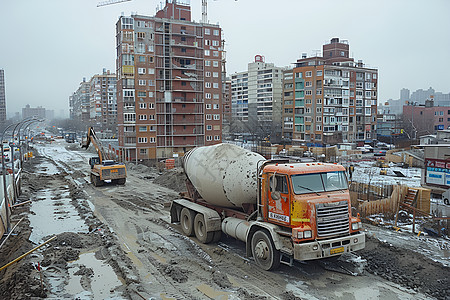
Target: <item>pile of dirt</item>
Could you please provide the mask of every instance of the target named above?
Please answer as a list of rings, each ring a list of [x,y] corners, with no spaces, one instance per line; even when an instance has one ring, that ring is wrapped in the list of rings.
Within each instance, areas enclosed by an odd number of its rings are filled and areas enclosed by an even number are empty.
[[[153,181],[155,183],[168,188],[174,190],[178,192],[182,192],[186,191],[186,186],[185,184],[186,176],[184,172],[181,168],[177,168],[173,169],[170,169],[165,171]]]
[[[439,299],[450,299],[450,268],[443,265],[428,258],[424,255],[407,249],[395,247],[390,244],[366,235],[366,245],[365,249],[358,252],[367,262],[366,271],[375,275],[380,276],[390,281],[417,291],[425,293]]]

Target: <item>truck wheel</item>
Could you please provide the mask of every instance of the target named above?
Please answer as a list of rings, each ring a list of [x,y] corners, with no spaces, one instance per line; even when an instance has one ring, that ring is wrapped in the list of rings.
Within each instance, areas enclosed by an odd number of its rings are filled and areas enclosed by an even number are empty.
[[[251,247],[253,256],[256,262],[262,269],[267,270],[272,270],[277,268],[280,264],[280,253],[275,247],[273,243],[269,233],[266,231],[258,230],[253,236],[251,242]]]
[[[444,199],[444,204],[449,205],[450,205],[450,203],[449,199],[445,198]]]
[[[222,231],[220,230],[216,231],[214,231],[213,239],[212,242],[215,243],[219,242],[220,240]]]
[[[183,208],[181,211],[180,218],[180,222],[183,233],[187,236],[192,236],[194,232],[194,224],[195,212],[192,211],[187,208]]]
[[[209,232],[206,231],[206,226],[203,214],[199,213],[196,214],[194,221],[194,227],[195,235],[200,242],[204,244],[208,244],[212,241],[214,236],[214,232],[213,231]]]

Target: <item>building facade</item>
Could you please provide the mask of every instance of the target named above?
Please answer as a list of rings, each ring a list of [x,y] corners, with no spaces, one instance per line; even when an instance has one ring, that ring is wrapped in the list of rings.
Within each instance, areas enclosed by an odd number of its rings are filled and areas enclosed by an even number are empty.
[[[102,74],[98,74],[93,76],[90,81],[90,119],[93,125],[98,129],[111,132],[116,132],[117,116],[117,106],[116,83],[116,74],[111,74],[109,70],[104,69]]]
[[[283,68],[277,67],[272,63],[266,63],[264,57],[256,54],[254,62],[248,64],[248,70],[244,72],[236,73],[231,76],[231,90],[232,112],[232,118],[236,126],[233,130],[242,133],[248,133],[254,135],[259,138],[269,138],[273,141],[279,141],[281,138],[282,96]]]
[[[328,44],[323,45],[323,56],[307,57],[305,53],[300,60],[298,59],[293,70],[293,77],[291,82],[285,80],[285,86],[292,84],[294,97],[292,110],[284,111],[284,118],[283,131],[287,133],[293,128],[293,140],[311,144],[323,145],[347,142],[356,142],[360,144],[369,143],[376,139],[377,105],[377,69],[366,68],[362,61],[354,62],[354,59],[349,57],[349,43],[334,37]]]
[[[4,70],[2,69],[0,69],[0,127],[3,127],[6,121],[6,100],[5,81],[5,77]]]
[[[116,24],[117,56],[117,112],[119,145],[122,151],[122,157],[129,160],[157,159],[181,155],[193,147],[220,143],[222,139],[222,104],[223,90],[222,61],[223,45],[221,28],[217,25],[192,22],[189,4],[178,1],[167,1],[164,8],[158,11],[155,16],[147,16],[133,15],[129,17],[122,16]]]
[[[28,103],[25,108],[22,108],[22,119],[24,119],[32,117],[37,117],[41,119],[45,119],[46,117],[46,111],[44,107],[39,106],[35,108],[30,107],[30,106]]]
[[[415,139],[423,135],[432,134],[436,134],[440,130],[445,130],[450,128],[450,106],[434,106],[434,101],[428,100],[425,105],[412,105],[413,103],[403,106],[403,116],[404,130],[409,134],[411,138]]]
[[[83,78],[83,80],[78,88],[69,98],[70,118],[74,120],[81,121],[81,122],[90,124],[90,82]]]

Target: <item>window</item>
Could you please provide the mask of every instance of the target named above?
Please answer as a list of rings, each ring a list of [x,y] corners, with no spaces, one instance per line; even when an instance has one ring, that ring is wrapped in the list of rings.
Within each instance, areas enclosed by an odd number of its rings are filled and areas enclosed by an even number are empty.
[[[138,149],[140,150],[140,154],[145,155],[147,154],[147,149]]]
[[[322,95],[322,90],[321,89],[317,89],[316,91],[316,95]]]
[[[302,78],[302,72],[298,72],[300,73],[295,73],[295,78]]]
[[[145,56],[139,56],[139,62],[145,63]]]
[[[441,115],[444,115],[444,113],[445,112],[441,111],[440,110],[439,115],[443,116]]]
[[[213,94],[213,99],[219,99],[219,94]]]
[[[322,104],[322,99],[321,98],[317,98],[316,101],[317,104]]]
[[[144,91],[138,91],[138,97],[146,97],[146,92]]]
[[[438,121],[439,122],[443,122],[443,118],[439,118]]]
[[[206,104],[206,109],[211,109],[211,104]]]
[[[207,136],[206,139],[208,141],[212,141],[212,136]]]
[[[147,132],[147,126],[139,126],[139,132]]]
[[[345,52],[343,51],[340,52],[341,56],[345,56]]]
[[[142,109],[146,109],[147,106],[146,103],[139,103],[139,108]]]
[[[209,60],[205,60],[205,66],[211,66],[211,61]]]
[[[156,126],[151,125],[150,127],[149,125],[149,131],[156,131]]]
[[[218,72],[213,72],[213,77],[218,78]]]
[[[209,28],[205,28],[205,35],[210,35],[211,33]]]
[[[205,98],[207,99],[211,99],[211,93],[205,93]]]
[[[316,131],[321,131],[322,130],[322,126],[320,125],[316,125]]]
[[[214,84],[213,82],[213,88],[219,88],[219,84],[215,82]]]
[[[305,84],[306,87],[311,87],[312,86],[312,82],[310,81],[306,81]]]
[[[312,77],[312,71],[307,71],[306,73],[305,71],[305,76],[308,77]]]
[[[213,55],[214,57],[218,57],[219,55],[219,51],[213,51]]]
[[[214,116],[214,120],[220,120],[220,115],[218,114],[214,114],[213,118]]]
[[[312,91],[310,90],[306,90],[305,93],[305,95],[312,95]]]
[[[155,86],[155,84],[154,80],[148,80],[148,85],[151,86]]]
[[[213,104],[213,109],[219,109],[219,104]]]
[[[322,107],[316,107],[316,111],[317,113],[321,113],[322,111]]]
[[[318,70],[316,74],[316,76],[322,76],[323,75],[323,71],[322,70]]]
[[[208,125],[206,126],[207,130],[212,130],[212,125]]]
[[[144,39],[145,37],[145,32],[137,32],[137,38],[140,39]]]
[[[210,46],[211,45],[210,40],[205,39],[205,46]]]
[[[205,76],[207,77],[211,77],[211,72],[207,71],[206,73],[205,71]]]
[[[155,115],[149,115],[148,118],[149,116],[149,120],[155,120]]]
[[[134,122],[136,121],[136,117],[135,113],[124,113],[124,121],[127,122]]]
[[[156,142],[156,138],[154,137],[150,137],[150,143],[155,143]]]
[[[211,83],[209,82],[205,82],[205,88],[211,88]]]
[[[210,56],[210,50],[204,50],[204,55],[206,56]]]
[[[146,69],[144,68],[138,68],[138,74],[142,75],[145,74],[146,74]]]
[[[139,115],[139,120],[147,120],[147,115],[144,114],[142,115],[143,114]]]
[[[316,118],[316,122],[322,122],[322,117],[321,116],[317,116]]]
[[[206,120],[212,120],[212,115],[210,114],[206,114]]]
[[[149,68],[148,70],[148,74],[154,74],[155,73],[155,69],[153,68]]]
[[[147,137],[139,137],[138,139],[138,143],[147,143]]]
[[[219,135],[215,135],[214,138],[215,141],[219,141],[220,140],[220,136]]]
[[[217,61],[213,61],[213,67],[218,67],[219,66],[219,62]]]
[[[148,108],[150,109],[154,109],[154,103],[148,103]]]
[[[212,45],[215,46],[219,46],[219,41],[217,40],[212,40]]]
[[[146,84],[146,80],[138,80],[138,84],[141,86],[145,86]]]
[[[217,30],[213,30],[213,35],[218,36],[219,36],[219,30],[215,29]]]

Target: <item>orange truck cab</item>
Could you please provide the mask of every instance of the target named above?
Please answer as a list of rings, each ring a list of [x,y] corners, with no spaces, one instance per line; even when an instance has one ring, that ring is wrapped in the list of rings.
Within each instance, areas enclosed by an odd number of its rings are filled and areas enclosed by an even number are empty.
[[[259,201],[261,209],[260,221],[278,225],[281,232],[289,233],[293,245],[292,254],[294,260],[307,260],[339,255],[343,253],[363,249],[365,245],[365,234],[360,232],[362,228],[360,218],[351,216],[351,206],[347,180],[344,167],[336,164],[312,163],[277,164],[279,163],[262,165],[260,175],[260,190]]]

